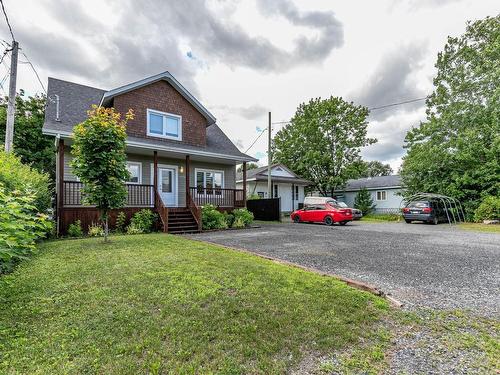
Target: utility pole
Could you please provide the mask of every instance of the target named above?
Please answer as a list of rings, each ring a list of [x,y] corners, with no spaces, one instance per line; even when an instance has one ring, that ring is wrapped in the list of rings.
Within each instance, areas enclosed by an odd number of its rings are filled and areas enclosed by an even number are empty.
[[[7,118],[5,140],[5,152],[11,152],[13,148],[14,127],[15,113],[16,87],[17,72],[18,52],[18,42],[13,40],[12,45],[11,66],[10,73],[9,90],[8,105]]]
[[[272,154],[271,150],[272,132],[271,112],[269,112],[268,115],[269,119],[268,130],[268,198],[272,198],[273,197],[272,193],[271,174]]]

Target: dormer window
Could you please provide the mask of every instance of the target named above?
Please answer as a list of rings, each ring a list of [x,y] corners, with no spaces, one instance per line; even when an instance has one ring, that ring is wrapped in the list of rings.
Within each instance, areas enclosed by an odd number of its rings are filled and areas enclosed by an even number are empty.
[[[181,116],[149,109],[147,111],[147,136],[157,137],[176,140],[182,140],[182,118]]]

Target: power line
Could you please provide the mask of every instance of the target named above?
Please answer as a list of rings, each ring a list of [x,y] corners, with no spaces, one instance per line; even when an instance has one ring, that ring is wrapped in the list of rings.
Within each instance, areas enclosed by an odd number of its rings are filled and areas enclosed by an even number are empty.
[[[246,154],[254,145],[257,141],[267,129],[268,128],[263,128],[265,129],[262,129],[260,133],[248,148],[244,153]]]
[[[39,76],[39,75],[34,66],[31,62],[29,58],[27,56],[22,50],[21,52],[26,59],[27,61],[22,63],[26,63],[30,65],[38,80],[42,88],[45,93],[46,95],[47,93],[47,92]]]
[[[8,27],[11,35],[12,36],[12,40],[14,41],[16,40],[14,36],[13,31],[8,18],[4,5],[3,0],[0,0],[1,5],[4,16]]]
[[[391,107],[401,105],[419,101],[425,100],[429,97],[425,96],[427,97],[413,99],[400,102],[393,103],[376,107],[368,108],[370,111],[375,110]]]

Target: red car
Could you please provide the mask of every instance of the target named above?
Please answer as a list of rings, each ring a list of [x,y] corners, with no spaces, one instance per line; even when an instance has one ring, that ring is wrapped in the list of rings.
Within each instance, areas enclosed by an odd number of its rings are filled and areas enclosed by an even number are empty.
[[[349,208],[344,208],[328,203],[320,204],[309,205],[292,213],[290,217],[294,223],[305,222],[322,222],[328,225],[332,225],[335,223],[339,223],[340,225],[344,225],[348,222],[353,220],[352,210]]]

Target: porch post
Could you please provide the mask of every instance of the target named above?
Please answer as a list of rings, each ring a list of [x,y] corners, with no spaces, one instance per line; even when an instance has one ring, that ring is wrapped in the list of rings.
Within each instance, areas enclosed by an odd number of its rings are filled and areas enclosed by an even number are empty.
[[[154,163],[153,182],[155,195],[155,199],[154,202],[155,208],[157,208],[156,195],[158,184],[158,158],[157,151],[154,151]]]
[[[58,233],[59,235],[62,234],[63,228],[62,214],[63,212],[63,206],[64,198],[63,200],[64,190],[64,140],[59,138],[58,149],[58,197],[57,203]]]
[[[186,155],[185,162],[185,172],[186,190],[186,207],[187,205],[187,199],[190,194],[190,156],[188,155]]]
[[[242,166],[243,182],[243,201],[244,205],[242,206],[246,207],[247,191],[247,163],[245,162],[244,161]]]

